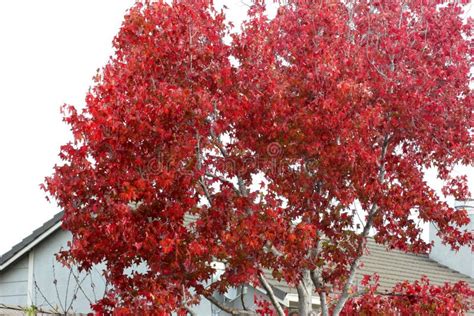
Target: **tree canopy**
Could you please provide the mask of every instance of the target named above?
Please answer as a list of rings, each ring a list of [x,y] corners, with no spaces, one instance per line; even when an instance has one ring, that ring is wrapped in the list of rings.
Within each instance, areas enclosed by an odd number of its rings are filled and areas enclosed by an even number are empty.
[[[74,141],[61,147],[62,162],[46,180],[44,187],[65,212],[63,226],[74,234],[69,250],[61,253],[61,259],[85,269],[105,261],[107,277],[114,289],[94,308],[105,313],[113,309],[159,313],[184,312],[205,297],[229,312],[252,314],[256,312],[232,310],[212,298],[213,292],[252,283],[267,291],[272,312],[284,314],[263,271],[298,288],[300,315],[308,315],[312,295],[320,298],[323,315],[379,310],[395,313],[407,310],[457,312],[469,307],[464,299],[474,294],[465,283],[437,288],[422,280],[416,284],[400,283],[391,295],[380,296],[368,280],[366,292],[354,293],[354,277],[369,234],[389,249],[425,253],[432,246],[421,238],[422,223],[434,222],[441,240],[455,249],[464,245],[473,246],[473,234],[461,228],[470,221],[465,210],[450,208],[424,180],[424,169],[435,167],[444,184],[443,193],[460,199],[468,196],[467,179],[450,174],[456,164],[473,164],[473,101],[470,87],[472,59],[472,21],[463,22],[461,4],[419,0],[395,1],[330,1],[289,0],[281,4],[274,19],[266,17],[264,2],[254,1],[240,31],[236,33],[210,0],[138,1],[129,11],[113,44],[116,52],[96,76],[83,109],[68,105],[64,106],[64,118],[74,134]],[[211,283],[215,261],[225,263],[224,274]],[[128,268],[145,263],[145,273],[126,273]]]

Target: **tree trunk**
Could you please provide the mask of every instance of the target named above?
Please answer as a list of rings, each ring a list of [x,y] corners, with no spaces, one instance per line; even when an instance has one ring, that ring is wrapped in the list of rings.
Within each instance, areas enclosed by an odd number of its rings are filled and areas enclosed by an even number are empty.
[[[310,271],[305,269],[301,282],[297,285],[298,299],[298,308],[300,316],[308,316],[312,310],[312,300],[314,289],[310,275]]]

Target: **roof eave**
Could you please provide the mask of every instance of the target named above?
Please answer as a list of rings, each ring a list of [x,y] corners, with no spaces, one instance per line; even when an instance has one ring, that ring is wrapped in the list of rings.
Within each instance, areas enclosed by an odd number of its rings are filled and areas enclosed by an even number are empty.
[[[48,227],[43,231],[36,237],[31,241],[20,247],[20,249],[11,254],[8,252],[1,257],[0,259],[2,259],[6,256],[7,260],[1,260],[0,263],[0,272],[4,270],[13,263],[25,254],[27,253],[34,247],[38,244],[56,231],[61,228],[62,222],[61,220],[57,220],[52,226]],[[12,249],[20,245],[25,241],[23,241],[13,247]],[[54,217],[58,216],[58,214]]]

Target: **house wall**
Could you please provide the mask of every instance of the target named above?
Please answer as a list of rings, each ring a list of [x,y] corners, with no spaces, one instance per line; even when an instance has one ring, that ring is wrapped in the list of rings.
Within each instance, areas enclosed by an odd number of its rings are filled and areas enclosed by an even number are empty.
[[[255,299],[256,298],[260,300],[269,300],[259,292],[254,289],[253,287],[247,286],[243,292],[239,288],[234,295],[234,293],[227,296],[235,296],[234,299],[227,301],[226,299],[226,305],[235,308],[239,309],[243,309],[242,301],[242,297],[246,308],[251,310],[256,308]],[[229,314],[221,310],[216,307],[213,308],[217,311],[215,315],[223,316],[227,316],[231,314]]]
[[[430,225],[429,232],[430,240],[434,242],[434,245],[430,254],[429,257],[439,263],[468,276],[474,279],[474,254],[468,246],[461,247],[458,252],[453,251],[450,247],[442,244],[440,238],[436,236],[437,230],[431,223]],[[468,211],[471,222],[465,227],[463,229],[474,232],[474,200],[470,200],[466,201],[455,201],[455,207],[459,207],[461,206]]]
[[[75,292],[78,298],[72,303],[74,312],[86,313],[90,312],[90,302],[94,302],[103,297],[105,288],[105,280],[101,274],[104,266],[94,266],[90,275],[79,274],[77,269],[73,269],[74,275],[77,275],[81,283],[81,287],[83,291],[77,289],[77,283],[74,277],[70,277],[71,270],[65,268],[55,260],[54,254],[58,252],[61,248],[67,248],[67,241],[71,239],[71,235],[69,232],[58,230],[37,246],[34,248],[34,268],[35,266],[34,278],[38,285],[36,288],[34,299],[37,305],[44,308],[49,308],[48,304],[43,301],[45,296],[52,306],[62,306],[63,309],[71,304],[72,298]],[[197,315],[217,315],[212,313],[211,304],[204,298],[199,305],[191,306]],[[147,265],[140,265],[128,270],[129,274],[133,271],[143,272],[147,269]],[[56,285],[53,284],[55,279],[57,280]],[[66,298],[66,291],[69,293]]]
[[[62,248],[67,248],[67,241],[71,239],[71,233],[61,230],[57,230],[33,249],[34,262],[33,283],[33,304],[41,308],[48,309],[52,307],[59,307],[60,311],[65,311],[83,313],[87,313],[91,311],[90,306],[90,302],[94,302],[103,297],[105,286],[105,281],[101,274],[102,267],[94,267],[90,273],[80,273],[74,268],[71,269],[64,267],[56,261],[55,254]],[[72,298],[76,295],[76,299]]]
[[[203,297],[199,305],[190,306],[190,307],[198,316],[202,315],[206,315],[213,316],[218,314],[213,313],[213,308],[214,308],[211,303],[204,298]]]
[[[0,272],[0,304],[11,305],[18,305],[25,306],[27,302],[28,284],[28,255],[21,258],[16,262],[3,271]]]
[[[105,280],[102,276],[103,265],[95,266],[89,274],[79,273],[76,268],[70,269],[62,266],[56,259],[55,255],[63,248],[67,248],[67,242],[72,239],[70,233],[59,229],[35,246],[31,251],[0,273],[0,304],[26,307],[32,304],[43,310],[56,309],[60,312],[88,313],[92,311],[89,304],[103,298],[105,289]],[[217,315],[207,300],[203,299],[200,304],[190,307],[199,315]],[[28,299],[28,289],[29,279],[30,277],[31,297],[31,303]],[[130,270],[146,270],[146,264]],[[28,270],[29,261],[33,268],[30,274]]]

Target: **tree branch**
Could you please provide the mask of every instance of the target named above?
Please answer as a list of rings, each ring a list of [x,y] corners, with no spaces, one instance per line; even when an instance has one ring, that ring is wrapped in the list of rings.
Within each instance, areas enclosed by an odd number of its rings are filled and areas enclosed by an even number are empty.
[[[196,150],[197,166],[200,171],[202,168],[202,158],[200,140],[200,136],[198,132],[196,134],[197,141],[196,148]],[[205,182],[204,176],[200,176],[198,182],[201,187],[202,188],[207,199],[210,205],[212,205],[212,197]]]
[[[205,176],[216,179],[220,180],[221,182],[229,184],[234,190],[238,195],[240,195],[240,191],[234,186],[234,183],[233,183],[228,179],[222,176],[217,175],[206,171]]]
[[[198,316],[190,307],[186,306],[184,307],[188,313],[192,316]]]
[[[183,284],[182,289],[183,293],[183,297],[182,301],[183,307],[191,316],[199,316],[188,306],[187,301],[186,294],[186,290]]]
[[[73,271],[72,274],[72,275],[75,280],[79,290],[80,290],[86,299],[89,303],[91,306],[93,303],[93,302],[86,294],[82,286],[82,284],[84,280],[82,281],[79,280],[79,276],[76,276]],[[91,275],[91,279],[92,281],[92,277]],[[92,274],[87,273],[90,275]],[[72,267],[71,270],[72,272]],[[87,277],[87,274],[86,275]],[[91,283],[92,285],[92,282]]]
[[[57,300],[61,309],[62,312],[65,312],[66,310],[65,306],[64,308],[61,301],[58,287],[57,283],[58,281],[56,277],[55,266],[54,262],[53,260],[52,266],[53,278],[53,282],[55,289]]]
[[[378,208],[376,203],[373,203],[368,215],[367,221],[362,232],[361,232],[359,241],[357,247],[357,253],[356,257],[352,263],[350,267],[349,274],[348,278],[344,286],[341,294],[333,312],[333,316],[339,315],[348,299],[349,299],[349,291],[353,283],[355,276],[356,271],[363,253],[364,243],[369,233],[372,226],[373,219],[377,212]],[[384,162],[390,138],[388,135],[385,135],[382,147],[379,163],[378,179],[381,184],[384,180],[385,172],[385,162]]]
[[[245,310],[248,310],[245,304],[244,297],[244,290],[245,286],[243,284],[241,287],[241,291],[240,296],[242,308]]]
[[[268,252],[272,253],[275,257],[281,257],[285,255],[277,249],[271,242],[267,240],[265,243],[264,247],[268,250]]]
[[[53,307],[53,306],[46,297],[41,290],[38,285],[36,281],[37,280],[34,280],[34,284],[36,289],[43,299],[46,304],[54,311],[57,311],[57,308]],[[34,277],[33,277],[34,279],[36,278]],[[56,313],[59,314],[59,313],[60,312]]]
[[[323,289],[324,285],[321,280],[321,276],[322,272],[320,267],[316,267],[315,269],[310,271],[310,278],[314,286],[317,291],[320,298],[321,308],[321,312],[322,316],[328,316],[329,312],[327,302],[327,294]],[[321,230],[316,232],[318,240],[316,241],[316,245],[313,249],[313,252],[311,253],[312,259],[317,259],[322,250],[321,242],[322,236]],[[321,187],[318,191],[318,193],[321,193]]]
[[[299,313],[302,315],[308,315],[312,310],[312,298],[314,290],[312,282],[310,276],[310,269],[303,269],[301,274],[302,278],[296,287],[298,294],[298,301],[299,299],[298,305]]]
[[[243,310],[234,308],[226,305],[218,301],[215,297],[211,296],[205,296],[206,299],[223,311],[232,315],[251,315],[253,316],[257,315],[256,312],[247,310]]]
[[[270,300],[275,308],[278,315],[281,316],[285,316],[285,312],[284,312],[275,295],[271,286],[266,279],[263,274],[264,273],[260,273],[259,276],[259,280],[261,284],[267,293],[268,297],[269,295]]]
[[[315,272],[317,271],[313,270],[310,272],[310,276],[313,283],[318,292],[320,299],[322,316],[328,316],[328,310],[326,293],[322,290],[322,284],[320,280],[320,272]]]

